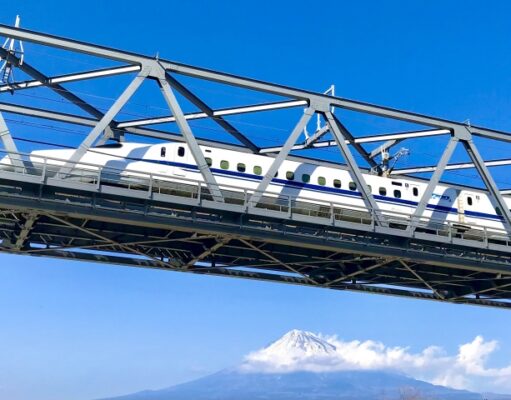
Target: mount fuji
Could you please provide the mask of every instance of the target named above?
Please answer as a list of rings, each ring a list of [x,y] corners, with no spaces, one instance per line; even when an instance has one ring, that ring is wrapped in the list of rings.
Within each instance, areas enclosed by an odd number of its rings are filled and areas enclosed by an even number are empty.
[[[107,400],[261,400],[317,400],[394,400],[411,399],[480,400],[487,397],[480,394],[431,384],[388,370],[338,369],[339,349],[331,342],[310,332],[292,330],[263,349],[249,354],[240,365],[190,382],[159,390],[145,391],[113,398]]]

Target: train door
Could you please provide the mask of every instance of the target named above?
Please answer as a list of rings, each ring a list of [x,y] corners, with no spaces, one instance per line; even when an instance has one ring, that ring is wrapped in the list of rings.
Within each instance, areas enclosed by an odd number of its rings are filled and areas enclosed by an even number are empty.
[[[466,219],[465,217],[467,209],[468,210],[474,209],[476,201],[479,199],[479,196],[473,193],[464,191],[462,192],[458,192],[458,202],[457,200],[458,216],[459,222],[464,223]]]

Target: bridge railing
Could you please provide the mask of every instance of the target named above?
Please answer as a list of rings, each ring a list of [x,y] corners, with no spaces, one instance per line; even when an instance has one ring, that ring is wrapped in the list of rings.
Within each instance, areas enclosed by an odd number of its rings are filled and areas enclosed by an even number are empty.
[[[339,222],[365,226],[375,230],[379,221],[385,220],[389,227],[397,231],[406,232],[416,235],[426,235],[451,241],[457,239],[511,246],[511,236],[503,229],[486,227],[468,223],[462,223],[427,217],[412,217],[408,214],[394,211],[376,211],[344,202],[328,202],[306,197],[297,198],[270,191],[265,191],[256,203],[251,200],[254,190],[221,184],[219,186],[225,203],[238,207],[239,211],[252,212],[263,211],[271,215],[292,219],[308,218],[310,222],[325,225],[334,225]],[[23,162],[14,164],[10,159],[1,156],[4,151],[0,151],[0,177],[23,180],[23,177],[36,178],[37,183],[50,185],[56,181],[78,184],[88,188],[92,187],[99,191],[103,187],[113,187],[141,194],[148,199],[160,196],[159,200],[165,198],[193,200],[199,207],[207,202],[210,207],[214,200],[204,182],[189,178],[131,170],[124,170],[87,163],[79,162],[68,172],[61,171],[66,161],[57,158],[19,153],[10,156]]]

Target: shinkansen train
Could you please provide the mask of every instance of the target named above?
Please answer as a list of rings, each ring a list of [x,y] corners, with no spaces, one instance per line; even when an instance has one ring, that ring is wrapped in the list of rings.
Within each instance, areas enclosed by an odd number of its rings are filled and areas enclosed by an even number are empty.
[[[324,163],[311,160],[294,158],[283,162],[276,175],[271,181],[267,192],[294,198],[298,201],[341,204],[343,208],[365,209],[361,194],[347,169],[343,166],[330,163]],[[129,143],[109,144],[89,149],[79,162],[84,164],[92,164],[109,169],[155,174],[169,181],[187,179],[203,181],[202,176],[187,145],[182,143],[170,142],[156,145]],[[448,221],[459,226],[476,225],[482,228],[504,229],[502,213],[485,191],[462,186],[441,184],[436,187],[424,213],[424,217],[441,222]],[[212,172],[220,186],[235,187],[241,190],[255,190],[271,165],[273,158],[234,150],[207,146],[200,147]],[[427,185],[427,181],[408,177],[404,178],[388,177],[365,173],[364,177],[380,209],[385,213],[409,216],[413,214]],[[31,162],[40,163],[45,156],[49,165],[63,166],[73,153],[75,149],[59,149],[55,150],[39,150],[31,153]],[[511,198],[505,196],[505,200],[511,208]],[[5,158],[1,161],[4,166],[10,162]]]

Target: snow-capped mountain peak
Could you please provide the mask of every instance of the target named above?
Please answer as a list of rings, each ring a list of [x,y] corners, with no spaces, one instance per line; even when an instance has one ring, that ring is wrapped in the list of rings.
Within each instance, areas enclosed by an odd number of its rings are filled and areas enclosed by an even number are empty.
[[[335,346],[314,333],[295,329],[290,331],[268,346],[258,351],[249,354],[240,368],[247,371],[285,371],[308,370],[322,370],[330,365],[332,361],[337,360],[337,350]]]
[[[263,350],[268,354],[277,354],[293,352],[294,353],[302,353],[302,355],[313,356],[325,356],[333,354],[336,350],[335,346],[322,339],[318,336],[311,332],[294,329],[288,332],[279,339],[271,344]]]

